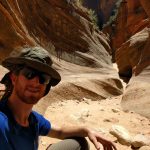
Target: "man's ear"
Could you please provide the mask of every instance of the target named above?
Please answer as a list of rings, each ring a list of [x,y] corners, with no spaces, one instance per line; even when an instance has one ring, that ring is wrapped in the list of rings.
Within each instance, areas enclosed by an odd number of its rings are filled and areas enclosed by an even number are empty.
[[[15,80],[16,82],[17,77],[14,73],[11,73],[10,76],[11,81],[14,86]]]

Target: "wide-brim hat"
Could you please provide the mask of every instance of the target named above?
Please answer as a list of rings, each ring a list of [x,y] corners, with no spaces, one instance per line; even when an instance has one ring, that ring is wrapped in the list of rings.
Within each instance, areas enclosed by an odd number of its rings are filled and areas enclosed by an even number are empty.
[[[44,49],[41,47],[31,47],[29,48],[25,48],[18,53],[16,54],[11,54],[11,56],[2,61],[2,66],[6,68],[11,71],[13,71],[16,66],[19,65],[24,65],[45,73],[51,76],[51,85],[54,86],[58,84],[60,82],[61,78],[60,74],[52,67],[52,63],[53,63],[49,53]]]

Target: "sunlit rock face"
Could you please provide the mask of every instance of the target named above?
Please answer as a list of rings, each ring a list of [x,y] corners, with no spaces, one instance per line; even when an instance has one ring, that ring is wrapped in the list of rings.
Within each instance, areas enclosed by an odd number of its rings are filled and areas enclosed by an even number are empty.
[[[136,76],[132,76],[132,77],[129,82],[125,92],[123,95],[121,104],[122,108],[126,111],[127,110],[131,110],[136,112],[140,114],[149,118],[150,118],[150,85],[150,66],[148,66],[139,74],[141,75]]]
[[[122,0],[119,7],[118,12],[115,20],[110,21],[110,25],[106,26],[103,30],[105,33],[109,33],[111,41],[110,42],[112,49],[113,60],[118,64],[119,71],[119,75],[125,80],[123,81],[129,82],[126,89],[122,99],[122,107],[126,110],[133,110],[137,112],[150,118],[149,104],[150,92],[149,82],[150,74],[150,48],[149,50],[150,44],[150,24],[149,20],[150,14],[150,1],[144,0]]]
[[[18,48],[19,47],[27,44],[30,45],[34,45],[35,43],[29,35],[21,19],[21,13],[19,7],[16,2],[12,1],[9,1],[9,3],[6,2],[1,0],[0,7],[0,30],[0,59],[2,59],[8,55],[14,48]]]
[[[146,17],[145,20],[139,12],[139,15],[141,19],[141,23],[139,19],[136,26],[132,24],[129,22],[134,22],[130,20],[135,20],[131,17],[127,18],[128,25],[129,24],[131,24],[130,30],[132,31],[130,35],[134,34],[129,40],[125,42],[117,49],[116,54],[116,60],[118,64],[119,68],[119,72],[121,76],[126,77],[130,80],[127,87],[122,99],[122,107],[126,110],[132,110],[137,112],[149,118],[150,118],[150,112],[149,107],[150,107],[149,103],[150,95],[150,65],[150,48],[149,50],[150,44],[150,30],[149,25],[150,10],[149,12],[150,5],[150,1],[142,0],[141,0],[139,4],[145,12],[147,15],[147,19]],[[132,8],[136,5],[132,2],[132,7],[129,8]]]
[[[150,64],[149,60],[150,54],[149,47],[148,49],[150,43],[149,38],[150,40],[150,28],[146,28],[141,31],[135,34],[116,51],[116,58],[120,69],[119,72],[122,77],[127,80],[130,79],[128,84],[127,85],[125,92],[123,95],[121,104],[124,110],[131,110],[139,113],[145,116],[150,118],[150,112],[149,107],[150,107],[149,103],[150,93]]]
[[[111,45],[113,49],[113,53],[115,53],[115,50],[118,48],[133,35],[138,32],[142,30],[142,29],[148,25],[148,23],[149,23],[147,14],[146,14],[144,9],[139,0],[133,1],[135,0],[122,0],[119,7],[117,16],[115,20],[111,22],[111,24],[103,29],[104,32],[109,32],[111,37]]]
[[[129,16],[130,17],[126,18],[127,25],[128,26],[124,27],[124,33],[122,28],[122,32],[118,32],[119,37],[118,36],[118,38],[114,36],[113,40],[115,44],[115,38],[116,40],[116,44],[120,42],[120,45],[116,45],[115,47],[116,50],[115,55],[115,59],[117,63],[119,68],[119,72],[121,76],[125,76],[130,78],[134,72],[137,76],[146,66],[148,66],[150,62],[149,56],[150,58],[150,52],[149,47],[148,49],[150,43],[149,32],[149,9],[146,8],[150,6],[149,5],[148,2],[144,3],[146,1],[142,1],[134,4],[134,1],[127,1],[126,4],[122,4],[122,5],[126,5],[126,11],[128,7]],[[138,14],[133,15],[129,12],[133,12],[133,10],[136,10]],[[142,11],[140,14],[137,10]],[[119,38],[120,37],[121,40],[118,41]],[[124,39],[121,38],[124,37]]]
[[[47,49],[53,54],[65,60],[79,64],[84,66],[99,67],[107,66],[111,65],[111,58],[107,51],[111,51],[108,42],[108,38],[101,32],[95,29],[88,14],[88,11],[80,5],[74,1],[62,0],[46,0],[48,1],[38,0],[27,1],[21,0],[17,1],[11,0],[7,1],[3,0],[0,0],[0,26],[2,30],[0,30],[0,45],[1,50],[0,52],[1,60],[10,54],[11,50],[18,49],[21,47],[35,45],[40,45]],[[55,50],[52,48],[54,44]]]
[[[55,100],[60,98],[71,99],[76,98],[81,99],[86,96],[87,97],[95,97],[92,99],[105,99],[105,98],[122,94],[123,89],[122,84],[118,76],[117,71],[113,67],[111,60],[111,56],[108,54],[112,51],[109,45],[109,38],[103,33],[96,29],[92,22],[92,20],[87,9],[82,7],[78,1],[70,0],[6,0],[0,0],[0,26],[2,30],[0,30],[0,58],[1,60],[5,58],[13,51],[18,52],[22,46],[23,47],[39,45],[43,47],[47,50],[53,55],[54,63],[55,67],[61,72],[62,77],[62,81],[58,87],[50,93],[51,98],[47,99],[47,104],[45,101],[41,101],[40,105],[45,106],[43,110],[45,111],[48,105],[50,100]],[[65,85],[64,82],[68,82]]]
[[[142,1],[136,0],[138,1],[130,0],[122,0],[122,1],[118,10],[118,13],[115,20],[111,22],[111,24],[105,28],[104,29],[103,31],[110,34],[111,40],[110,44],[111,43],[113,58],[113,60],[117,62],[119,69],[119,74],[128,78],[130,78],[134,72],[138,72],[142,70],[142,69],[143,68],[138,66],[143,66],[143,67],[149,64],[148,57],[149,59],[149,51],[144,49],[148,49],[144,47],[148,47],[149,33],[149,16],[148,18],[149,12],[149,8],[145,7],[149,7],[147,1]],[[141,60],[141,59],[144,60],[144,65]]]

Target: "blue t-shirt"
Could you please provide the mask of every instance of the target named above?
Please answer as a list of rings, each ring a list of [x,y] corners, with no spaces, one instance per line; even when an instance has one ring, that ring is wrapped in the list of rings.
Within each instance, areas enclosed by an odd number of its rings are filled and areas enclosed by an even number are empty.
[[[29,127],[24,127],[18,124],[13,117],[11,112],[8,107],[6,103],[5,104],[1,104],[0,102],[0,150],[37,150],[38,148],[38,137],[41,135],[47,135],[51,128],[51,125],[49,121],[47,120],[41,115],[34,111],[32,111],[29,117]]]

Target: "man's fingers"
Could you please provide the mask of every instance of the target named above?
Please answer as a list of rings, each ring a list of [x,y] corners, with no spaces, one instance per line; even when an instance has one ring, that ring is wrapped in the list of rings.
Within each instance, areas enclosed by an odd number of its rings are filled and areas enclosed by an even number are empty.
[[[114,150],[117,150],[116,146],[112,143],[112,146]]]
[[[117,150],[117,148],[113,146],[114,150]]]
[[[106,138],[101,137],[100,135],[95,133],[96,134],[89,134],[89,138],[94,145],[97,150],[100,150],[100,145],[102,145],[104,150],[117,150],[117,149],[113,142],[110,141],[105,139]]]
[[[92,143],[93,143],[97,150],[100,150],[100,145],[96,138],[91,138],[93,139],[90,139]]]

